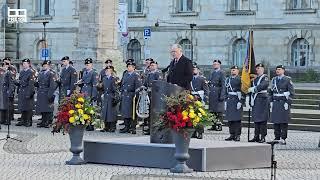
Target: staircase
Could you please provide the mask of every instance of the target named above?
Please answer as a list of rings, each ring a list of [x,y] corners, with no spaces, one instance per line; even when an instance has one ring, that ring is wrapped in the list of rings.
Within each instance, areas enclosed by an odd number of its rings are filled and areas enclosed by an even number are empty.
[[[296,95],[293,101],[291,112],[291,120],[289,123],[289,129],[291,130],[314,131],[320,132],[320,110],[319,106],[320,102],[320,89],[304,89],[300,88],[295,90]],[[248,127],[248,108],[244,108],[244,112],[242,122],[242,126],[244,127]],[[272,123],[268,123],[268,128],[272,129],[273,127]],[[254,127],[254,124],[251,119],[250,127]],[[227,121],[224,121],[224,124],[227,124]]]

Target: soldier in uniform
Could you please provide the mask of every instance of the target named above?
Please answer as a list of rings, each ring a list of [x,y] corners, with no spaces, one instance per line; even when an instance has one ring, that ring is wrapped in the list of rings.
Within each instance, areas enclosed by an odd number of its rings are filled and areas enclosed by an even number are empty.
[[[275,141],[280,141],[280,144],[286,144],[286,141],[288,129],[288,123],[290,119],[291,115],[290,110],[291,104],[295,93],[294,90],[293,84],[290,77],[284,75],[285,69],[286,68],[282,65],[278,65],[276,68],[276,74],[277,76],[272,79],[272,86],[270,94],[270,103],[272,111],[271,116],[271,122],[274,123],[274,129]]]
[[[252,107],[252,118],[255,125],[254,139],[249,140],[249,142],[255,142],[264,143],[265,141],[265,137],[267,134],[267,122],[269,118],[269,99],[267,91],[268,90],[269,82],[268,76],[264,73],[264,66],[261,62],[255,66],[256,68],[256,73],[257,75],[255,79],[253,80],[252,85],[248,90],[249,93],[251,93],[251,100],[250,104]]]
[[[16,83],[17,70],[11,63],[11,59],[7,57],[3,59],[4,66],[10,73],[7,74],[7,76],[11,79],[13,83]],[[15,86],[11,87],[13,88],[11,92],[10,90],[10,97],[8,101],[9,101],[9,124],[14,117],[14,96],[16,89],[16,87]]]
[[[42,64],[42,69],[40,73],[39,72],[38,80],[36,83],[37,91],[36,112],[36,113],[40,113],[42,117],[41,121],[38,125],[38,127],[43,127],[48,128],[50,124],[51,124],[53,119],[54,103],[55,96],[54,93],[57,87],[56,80],[56,74],[52,71],[50,69],[51,61],[49,60],[45,60]]]
[[[5,124],[7,121],[7,111],[8,107],[7,102],[8,104],[7,90],[4,85],[5,85],[5,83],[6,69],[3,67],[0,67],[0,120],[1,124]],[[1,130],[1,125],[0,128]],[[3,64],[1,65],[3,66]]]
[[[157,67],[158,63],[152,60],[149,64],[149,71],[144,81],[144,85],[147,89],[148,88],[149,93],[148,94],[149,98],[151,98],[151,90],[153,82],[153,81],[162,79],[161,74]],[[145,119],[144,120],[144,125],[142,126],[146,126],[149,128],[145,129],[144,130],[144,135],[150,135],[150,115],[149,113],[149,117]],[[151,106],[151,103],[150,104]]]
[[[231,69],[231,76],[226,79],[226,88],[227,92],[226,107],[225,117],[228,122],[229,128],[229,132],[230,136],[224,140],[228,141],[240,141],[241,129],[241,122],[242,114],[243,110],[242,105],[245,101],[245,99],[241,92],[241,79],[239,75],[239,67],[237,66],[232,66]]]
[[[102,104],[101,100],[102,101],[101,97],[103,93],[103,88],[102,90],[103,83],[103,79],[105,75],[106,77],[106,68],[110,66],[112,66],[112,61],[111,59],[107,59],[105,62],[105,64],[104,68],[100,71],[99,76],[99,80],[97,86],[98,94],[97,98],[97,102],[100,106]]]
[[[223,119],[223,113],[225,108],[224,105],[225,98],[226,94],[225,79],[225,73],[221,68],[221,61],[219,60],[214,60],[213,63],[213,71],[209,78],[209,111],[213,113],[217,117],[218,121],[218,123],[213,125],[209,130],[216,130],[221,131],[222,127],[221,123]]]
[[[60,100],[64,98],[65,96],[69,97],[74,91],[76,89],[76,85],[75,84],[77,81],[77,73],[75,69],[75,68],[70,65],[70,60],[68,56],[66,56],[61,59],[62,65],[62,69],[61,71],[59,85],[60,83],[60,92],[59,97],[60,95]]]
[[[97,72],[93,69],[93,61],[91,58],[87,58],[86,60],[85,58],[85,65],[86,67],[83,71],[82,80],[81,78],[78,82],[78,84],[81,84],[81,93],[85,93],[85,97],[89,97],[91,99],[92,105],[97,99],[98,94],[97,89],[97,85],[99,76]],[[86,127],[88,131],[93,131],[94,129],[93,125],[90,125]]]
[[[104,121],[105,125],[105,128],[100,132],[115,132],[116,128],[116,120],[117,112],[116,107],[117,103],[115,98],[116,98],[118,92],[116,83],[117,79],[113,74],[114,67],[112,66],[107,66],[105,69],[105,75],[103,76],[102,83],[103,95],[102,112],[101,116]]]
[[[193,77],[191,82],[191,86],[192,94],[198,97],[202,102],[206,102],[208,95],[209,90],[208,85],[206,82],[206,78],[205,77],[200,75],[200,71],[199,68],[195,62],[193,65]],[[204,127],[198,127],[194,133],[192,137],[200,139],[204,138],[203,137]]]
[[[31,64],[30,59],[23,59],[22,62],[23,70],[20,71],[19,79],[18,83],[19,87],[18,96],[18,108],[21,113],[21,121],[16,124],[16,126],[20,126],[24,125],[24,126],[28,127],[32,126],[32,120],[34,105],[34,99],[35,89],[34,85],[35,81],[35,71],[31,68]]]
[[[136,64],[134,62],[130,61],[127,64],[127,71],[122,78],[121,83],[121,89],[120,87],[121,93],[121,102],[120,111],[121,115],[124,120],[124,123],[125,127],[120,130],[120,133],[129,133],[136,134],[136,126],[135,111],[134,107],[135,99],[134,99],[136,92],[135,92],[141,85],[141,83],[139,75],[135,72],[135,68]]]

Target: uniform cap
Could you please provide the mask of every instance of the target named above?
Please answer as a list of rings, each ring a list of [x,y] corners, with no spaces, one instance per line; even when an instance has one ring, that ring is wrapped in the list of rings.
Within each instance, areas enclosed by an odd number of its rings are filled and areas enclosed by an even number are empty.
[[[134,59],[127,59],[126,62],[127,65],[129,62],[133,62],[131,63],[135,62]]]
[[[30,63],[31,62],[30,59],[26,58],[27,59],[23,59],[22,61],[23,62],[21,63],[26,62]]]
[[[217,63],[221,64],[221,61],[216,59],[217,60],[213,60],[213,63],[217,62]]]
[[[153,64],[159,64],[155,61],[152,61],[151,60],[150,65]]]
[[[257,68],[258,67],[263,67],[264,69],[264,65],[261,63],[257,64],[256,65],[255,67]]]
[[[283,65],[280,65],[276,66],[276,69],[280,68],[284,70],[285,70],[285,67]]]
[[[92,58],[89,58],[85,59],[85,64],[92,64],[93,62]]]
[[[8,60],[6,61],[11,61],[11,58],[7,57],[6,56],[3,60],[3,61]]]
[[[112,60],[110,59],[108,59],[104,62],[107,64],[108,63],[112,63]]]
[[[128,62],[127,65],[127,67],[130,65],[136,66],[136,63],[132,62]]]
[[[61,61],[65,60],[69,60],[69,57],[68,56],[64,56],[61,60]]]
[[[48,65],[52,64],[51,63],[51,61],[49,60],[45,60],[44,62],[43,60],[42,66],[47,64]]]
[[[106,66],[105,70],[106,69],[110,69],[114,70],[114,67],[112,66]]]
[[[153,62],[154,60],[151,58],[147,58],[147,59],[144,60],[147,61]]]
[[[231,69],[239,69],[239,67],[235,65],[230,68]]]

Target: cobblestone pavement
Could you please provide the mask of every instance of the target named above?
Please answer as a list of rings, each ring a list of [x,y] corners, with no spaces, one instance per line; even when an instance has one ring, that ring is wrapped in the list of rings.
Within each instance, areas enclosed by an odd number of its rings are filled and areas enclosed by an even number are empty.
[[[4,141],[0,141],[0,176],[0,180],[6,180],[10,179],[15,180],[22,180],[63,179],[86,179],[91,180],[102,179],[123,180],[121,179],[138,180],[142,179],[145,180],[150,179],[154,180],[181,179],[206,179],[217,179],[221,180],[230,179],[240,180],[245,179],[270,179],[270,169],[252,169],[225,171],[209,172],[196,172],[188,174],[171,174],[168,169],[145,168],[137,167],[91,164],[87,164],[78,166],[71,166],[65,165],[65,161],[70,159],[71,155],[68,151],[69,147],[69,142],[68,135],[56,134],[52,135],[49,129],[31,127],[31,128],[11,126],[12,131],[11,136],[23,141],[19,142],[12,140]],[[286,146],[276,145],[275,155],[278,162],[277,179],[291,180],[294,179],[320,179],[320,148],[317,149],[320,133],[314,132],[290,131]],[[95,132],[85,132],[85,137],[109,138],[112,137],[127,137],[132,135],[113,133],[102,133],[97,131]],[[210,132],[206,131],[204,138],[211,140],[219,140],[223,141],[228,135],[227,127],[221,132]],[[6,126],[2,126],[0,133],[0,138],[6,137]],[[242,141],[247,141],[247,129],[243,129]],[[273,140],[273,131],[269,129],[267,140]],[[136,136],[142,136],[141,129]]]

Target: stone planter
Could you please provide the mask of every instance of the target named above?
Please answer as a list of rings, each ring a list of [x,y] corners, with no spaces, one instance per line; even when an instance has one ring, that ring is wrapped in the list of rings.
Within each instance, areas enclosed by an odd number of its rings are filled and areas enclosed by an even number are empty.
[[[177,161],[177,163],[174,167],[170,169],[170,172],[175,173],[189,173],[194,171],[186,165],[186,161],[190,158],[190,156],[188,152],[190,141],[190,139],[195,130],[196,129],[185,129],[184,132],[177,132],[173,130],[172,131],[173,140],[175,144],[175,147],[176,151],[174,156]]]
[[[84,161],[80,156],[80,154],[83,150],[83,139],[84,131],[85,127],[81,125],[76,125],[78,126],[70,126],[69,132],[69,136],[71,145],[70,150],[73,154],[72,158],[68,161],[66,161],[66,164],[69,165],[80,165],[85,163]]]

